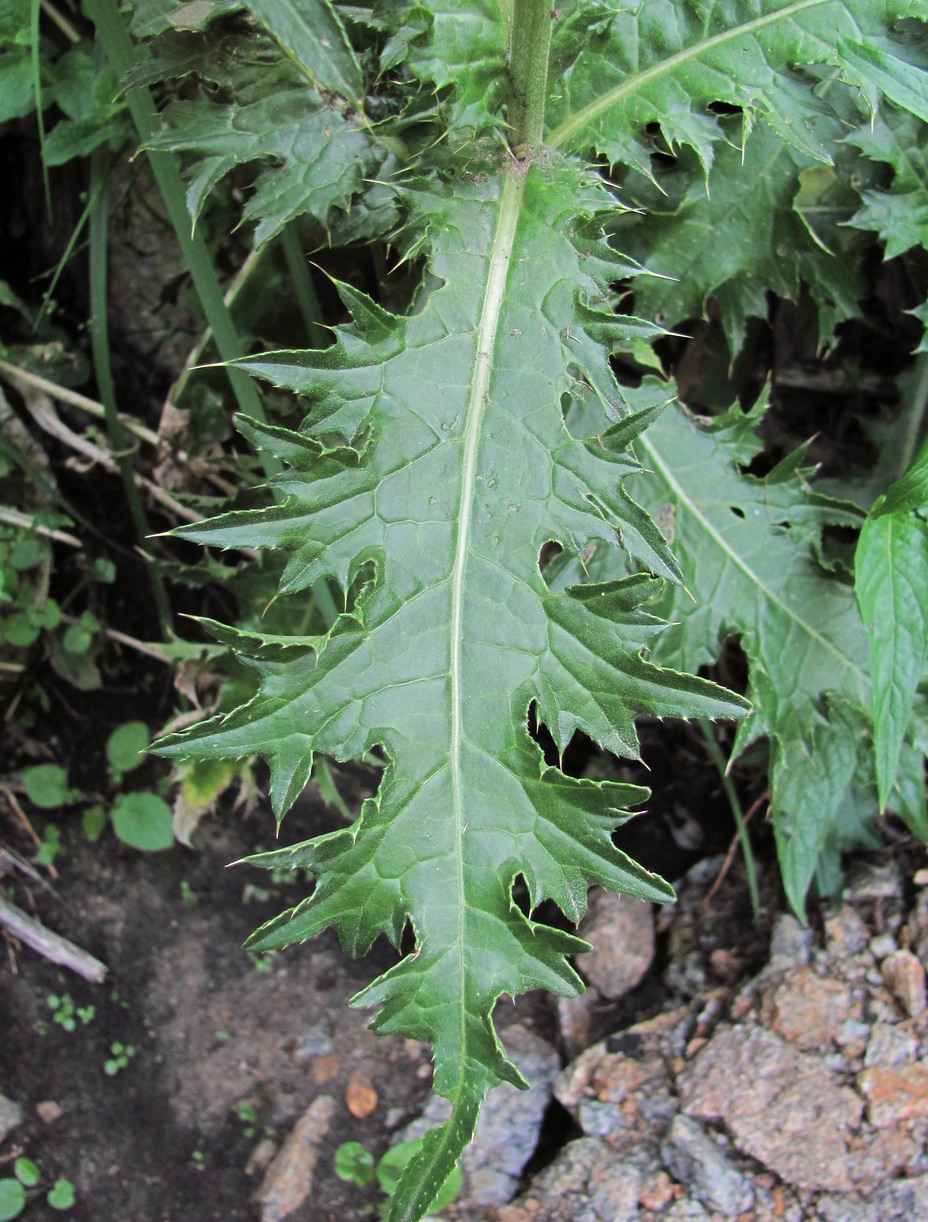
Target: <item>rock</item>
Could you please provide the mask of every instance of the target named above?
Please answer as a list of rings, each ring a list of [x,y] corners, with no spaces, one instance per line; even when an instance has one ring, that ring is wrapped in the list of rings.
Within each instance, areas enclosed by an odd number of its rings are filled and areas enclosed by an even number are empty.
[[[639,1203],[645,1209],[660,1212],[674,1199],[674,1185],[669,1175],[664,1170],[659,1170],[646,1177],[643,1181],[639,1193]]]
[[[829,959],[834,963],[838,964],[864,951],[868,946],[870,939],[870,931],[858,912],[848,904],[844,904],[836,913],[826,919],[824,927],[826,946]]]
[[[22,1122],[22,1110],[19,1105],[0,1093],[0,1141],[4,1140],[8,1134]]]
[[[834,1196],[820,1197],[817,1204],[817,1216],[824,1222],[917,1222],[928,1217],[928,1175],[915,1178],[896,1180],[884,1184],[865,1202]]]
[[[602,996],[615,1000],[634,988],[649,970],[654,954],[654,922],[652,905],[631,896],[600,890],[592,894],[589,911],[578,929],[578,935],[592,944],[593,949],[579,959],[578,964],[583,974],[596,988]]]
[[[808,965],[796,968],[765,989],[762,1014],[766,1024],[785,1039],[804,1051],[822,1049],[839,1042],[843,1022],[849,1018],[860,1018],[859,1013],[852,1013],[850,989],[845,984],[826,976],[821,976]]]
[[[640,1166],[617,1158],[614,1150],[600,1138],[584,1137],[568,1143],[548,1168],[537,1177],[530,1191],[511,1206],[499,1211],[499,1222],[522,1222],[529,1219],[547,1222],[636,1222],[639,1216],[638,1201],[645,1174]]]
[[[836,1040],[846,1058],[857,1058],[864,1054],[871,1036],[871,1030],[868,1024],[853,1018],[849,1018],[842,1021]]]
[[[913,1118],[928,1117],[928,1065],[921,1063],[876,1066],[864,1069],[857,1079],[858,1086],[867,1101],[868,1119],[875,1128],[882,1128]]]
[[[481,1205],[499,1205],[510,1201],[518,1188],[522,1170],[535,1151],[544,1114],[552,1096],[552,1086],[561,1066],[556,1048],[523,1026],[512,1026],[503,1035],[508,1055],[531,1085],[527,1092],[505,1083],[490,1092],[483,1106],[474,1139],[461,1160],[464,1182],[461,1200]],[[450,1103],[439,1096],[432,1096],[421,1117],[405,1128],[399,1136],[398,1141],[416,1140],[450,1115]]]
[[[868,948],[871,954],[877,961],[881,961],[891,954],[898,948],[896,940],[890,933],[883,933],[872,938],[868,944]]]
[[[320,1144],[328,1132],[336,1107],[334,1097],[321,1095],[315,1098],[286,1139],[282,1148],[268,1168],[261,1185],[254,1196],[254,1201],[262,1207],[261,1222],[280,1222],[303,1204],[310,1195]]]
[[[810,959],[813,937],[812,930],[801,924],[792,914],[781,914],[775,921],[771,936],[769,960],[771,970],[791,968],[807,965]]]
[[[861,1101],[851,1089],[835,1086],[832,1075],[817,1057],[800,1052],[776,1035],[761,1028],[737,1028],[726,1025],[719,1028],[706,1047],[684,1069],[676,1080],[686,1114],[700,1119],[725,1122],[739,1149],[757,1159],[788,1183],[809,1190],[848,1191],[852,1188],[852,1166],[847,1136],[860,1120]]]
[[[709,1216],[701,1203],[695,1200],[679,1199],[661,1216],[669,1222],[708,1222]]]
[[[882,977],[890,991],[908,1017],[913,1017],[921,1013],[926,1007],[926,985],[925,970],[917,956],[908,950],[897,950],[884,959],[881,966]]]
[[[679,1114],[673,1121],[661,1147],[661,1156],[667,1169],[687,1191],[710,1209],[729,1217],[737,1215],[751,1208],[754,1201],[754,1191],[751,1181],[736,1168],[725,1153],[697,1122]]]
[[[874,1210],[870,1217],[870,1222],[914,1222],[914,1220],[928,1218],[928,1174],[906,1180],[899,1180],[883,1184],[874,1195],[869,1204]]]
[[[63,1114],[63,1109],[55,1100],[43,1100],[36,1104],[36,1112],[39,1117],[45,1124],[50,1125],[59,1119]]]
[[[687,1016],[688,1011],[684,1008],[665,1013],[620,1032],[588,1049],[559,1075],[554,1086],[554,1095],[564,1107],[574,1111],[584,1098],[619,1104],[627,1101],[634,1106],[658,1088],[669,1084],[670,1078],[663,1050],[664,1041],[671,1039],[674,1030]]]
[[[625,1129],[635,1129],[636,1114],[634,1109],[623,1108],[622,1105],[597,1099],[582,1099],[578,1106],[576,1116],[577,1121],[585,1135],[605,1137],[611,1135],[619,1136]]]
[[[865,860],[856,865],[849,874],[844,891],[844,898],[852,903],[882,900],[900,900],[902,896],[902,884],[898,869],[894,865]]]
[[[270,1164],[277,1152],[277,1144],[272,1138],[262,1137],[251,1152],[244,1168],[246,1175],[250,1177],[264,1172]]]
[[[864,1064],[868,1067],[901,1065],[914,1061],[917,1055],[918,1045],[916,1040],[910,1033],[900,1026],[887,1023],[876,1023],[871,1030],[866,1049]]]
[[[590,1045],[595,1011],[603,1004],[596,989],[590,988],[584,993],[574,997],[558,997],[556,1003],[561,1038],[569,1059],[575,1057]]]
[[[878,1130],[868,1125],[864,1125],[854,1144],[853,1175],[856,1189],[861,1192],[871,1192],[888,1180],[912,1171],[919,1163],[926,1137],[926,1122],[923,1120],[894,1125]]]

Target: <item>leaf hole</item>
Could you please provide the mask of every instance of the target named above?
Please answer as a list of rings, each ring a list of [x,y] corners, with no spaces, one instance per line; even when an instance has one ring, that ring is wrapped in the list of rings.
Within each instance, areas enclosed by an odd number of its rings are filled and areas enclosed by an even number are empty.
[[[539,572],[544,574],[546,567],[558,556],[564,551],[559,543],[549,540],[544,544],[540,550],[538,558],[538,564]]]
[[[743,510],[739,506],[731,505],[729,508],[731,513],[735,516],[741,520],[745,520],[745,514]]]

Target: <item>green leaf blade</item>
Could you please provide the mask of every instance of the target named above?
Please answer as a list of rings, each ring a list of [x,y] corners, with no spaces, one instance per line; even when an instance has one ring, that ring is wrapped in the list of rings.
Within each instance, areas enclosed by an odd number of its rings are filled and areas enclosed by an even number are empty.
[[[816,559],[822,529],[829,524],[859,527],[861,514],[849,505],[816,497],[806,485],[796,457],[787,458],[762,481],[741,474],[759,449],[753,429],[764,407],[760,404],[750,417],[735,409],[710,425],[700,424],[679,410],[665,412],[635,444],[650,474],[643,475],[637,489],[646,510],[663,521],[682,562],[684,588],[669,586],[657,608],[674,626],[655,639],[651,659],[689,673],[715,661],[726,639],[737,636],[749,662],[749,695],[756,709],[753,718],[740,724],[733,751],[735,758],[760,738],[771,743],[771,807],[784,881],[791,902],[800,913],[819,861],[828,854],[841,815],[843,796],[857,771],[857,743],[866,732],[870,690],[865,629],[851,589],[821,568]],[[609,577],[628,567],[620,552],[599,549],[586,564],[592,576]],[[576,566],[561,577],[569,581]]]
[[[723,135],[709,106],[719,102],[744,110],[746,135],[756,118],[770,125],[789,146],[828,163],[830,157],[814,134],[813,121],[823,108],[813,92],[814,77],[802,82],[795,69],[821,65],[838,67],[837,38],[857,39],[863,34],[883,34],[887,20],[917,13],[911,2],[850,4],[843,0],[726,0],[684,8],[670,0],[652,0],[648,4],[611,13],[595,25],[575,62],[568,61],[549,117],[553,127],[551,142],[557,147],[594,148],[612,160],[648,172],[651,147],[644,129],[658,122],[669,145],[690,144],[708,170],[715,146]],[[581,30],[588,20],[587,11],[579,10],[576,19]],[[561,40],[571,43],[569,22]]]
[[[327,0],[248,0],[247,7],[287,52],[316,88],[340,94],[349,101],[356,111],[363,112],[364,83],[361,68],[337,11]]]
[[[284,587],[297,591],[324,577],[348,587],[368,575],[356,603],[337,620],[325,641],[292,650],[247,645],[262,686],[251,705],[163,743],[165,754],[233,757],[261,753],[271,761],[273,806],[282,816],[308,779],[314,751],[344,759],[379,746],[389,759],[378,794],[366,802],[355,825],[311,841],[312,897],[256,934],[253,947],[284,946],[333,925],[347,951],[361,954],[382,934],[397,946],[410,921],[418,949],[355,999],[379,1007],[373,1026],[434,1043],[436,1088],[454,1104],[453,1118],[403,1176],[398,1217],[417,1217],[467,1141],[484,1093],[498,1081],[520,1081],[492,1029],[496,999],[539,986],[569,996],[581,985],[567,958],[584,944],[523,914],[512,897],[517,878],[524,879],[532,909],[548,897],[579,921],[592,882],[664,903],[671,889],[615,849],[610,834],[643,795],[640,788],[575,779],[546,764],[525,723],[533,701],[561,745],[578,729],[628,755],[638,755],[634,716],[742,716],[747,702],[711,685],[642,660],[660,625],[641,606],[655,591],[650,578],[554,591],[542,575],[538,559],[549,540],[577,555],[592,542],[616,548],[620,533],[635,554],[673,575],[666,547],[640,526],[643,515],[616,493],[639,465],[623,447],[658,410],[644,406],[635,421],[615,381],[602,373],[601,314],[618,260],[590,221],[608,200],[595,180],[557,160],[408,192],[422,228],[434,235],[430,271],[440,284],[418,313],[392,321],[359,294],[347,294],[353,320],[325,352],[271,353],[241,362],[251,372],[311,397],[314,409],[299,434],[262,427],[263,443],[291,464],[278,481],[286,496],[280,505],[178,532],[228,546],[246,539],[290,551]],[[575,436],[565,421],[561,399],[582,379],[591,390],[590,425]]]
[[[874,747],[880,806],[885,809],[890,799],[918,684],[924,672],[928,641],[928,524],[912,513],[891,513],[869,519],[863,526],[855,555],[855,588],[868,635],[873,683],[871,706],[874,732]]]

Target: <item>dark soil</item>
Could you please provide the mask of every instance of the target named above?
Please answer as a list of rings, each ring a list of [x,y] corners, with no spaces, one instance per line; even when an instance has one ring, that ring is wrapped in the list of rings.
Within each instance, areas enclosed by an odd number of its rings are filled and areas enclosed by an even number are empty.
[[[248,1160],[263,1138],[282,1139],[318,1093],[332,1094],[340,1103],[320,1157],[311,1208],[296,1217],[350,1220],[371,1216],[363,1193],[340,1182],[331,1171],[333,1151],[342,1140],[359,1140],[379,1152],[389,1143],[384,1127],[411,1119],[428,1091],[432,1068],[425,1047],[407,1040],[375,1037],[366,1028],[367,1014],[347,1007],[350,996],[396,959],[389,947],[377,946],[366,961],[348,960],[331,934],[263,961],[247,957],[240,945],[254,927],[305,894],[306,887],[275,883],[255,867],[225,865],[254,848],[259,825],[232,817],[198,832],[199,848],[146,856],[104,842],[94,847],[73,836],[53,889],[17,887],[17,900],[48,925],[103,960],[110,967],[106,984],[97,987],[11,944],[0,977],[3,1041],[0,1047],[0,1090],[23,1107],[25,1119],[2,1148],[7,1160],[19,1151],[39,1161],[48,1180],[66,1176],[78,1191],[75,1222],[133,1218],[146,1222],[244,1222],[259,1215],[249,1199],[262,1175]],[[68,994],[77,1007],[94,1006],[94,1019],[68,1033],[54,1019],[47,998]],[[378,1102],[369,1116],[359,1120],[344,1103],[352,1083],[372,1088]],[[290,834],[307,835],[328,813],[309,804],[293,818]],[[136,1049],[127,1067],[112,1077],[103,1072],[114,1041]],[[28,1208],[28,1219],[61,1217],[38,1197]],[[63,1111],[51,1124],[41,1121],[35,1105],[51,1100]]]

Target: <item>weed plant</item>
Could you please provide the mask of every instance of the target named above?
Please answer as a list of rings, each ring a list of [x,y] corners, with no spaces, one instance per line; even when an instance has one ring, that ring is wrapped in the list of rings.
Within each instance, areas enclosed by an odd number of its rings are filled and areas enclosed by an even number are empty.
[[[894,826],[926,839],[924,678],[928,633],[926,266],[928,71],[923,0],[710,0],[706,3],[498,0],[197,6],[136,0],[128,29],[112,0],[86,0],[96,39],[94,80],[119,79],[130,119],[147,152],[237,402],[239,432],[258,452],[272,492],[265,503],[178,528],[174,535],[207,547],[278,552],[281,596],[266,622],[202,623],[257,676],[252,698],[164,740],[158,750],[180,761],[267,759],[276,818],[283,819],[321,760],[376,756],[384,766],[380,787],[348,828],[255,859],[272,869],[305,869],[316,882],[309,899],[257,931],[250,950],[273,951],[334,925],[347,952],[363,953],[379,935],[416,948],[354,1000],[376,1009],[374,1028],[433,1042],[436,1088],[454,1107],[402,1170],[387,1208],[393,1221],[422,1218],[451,1175],[489,1089],[502,1080],[523,1085],[491,1025],[496,1000],[540,986],[569,996],[582,986],[570,960],[585,944],[537,915],[547,899],[575,924],[593,883],[663,903],[671,888],[614,848],[612,833],[648,795],[639,785],[573,776],[560,765],[577,733],[622,760],[639,759],[638,719],[695,718],[723,775],[741,758],[762,758],[785,893],[801,915],[809,893],[836,890],[842,853]],[[308,339],[284,349],[262,332],[249,355],[230,321],[204,234],[222,181],[232,181],[257,252],[278,243]],[[791,445],[776,365],[759,355],[794,310],[806,357],[845,391],[854,383],[853,338],[893,328],[910,338],[893,370],[895,402],[840,393],[825,422],[805,420]],[[23,4],[4,71],[30,80],[45,152],[62,123],[79,121],[42,75],[35,5]],[[122,437],[99,324],[103,257],[97,254],[95,370],[114,454]],[[671,386],[665,372],[682,336],[696,333],[704,366]],[[905,317],[870,312],[888,262],[904,288]],[[696,676],[738,646],[743,692]],[[167,635],[173,619],[156,577],[151,588]],[[128,504],[138,510],[132,471],[120,464]],[[67,116],[48,130],[46,97]],[[93,249],[106,239],[99,211]],[[717,719],[738,723],[719,739]]]

